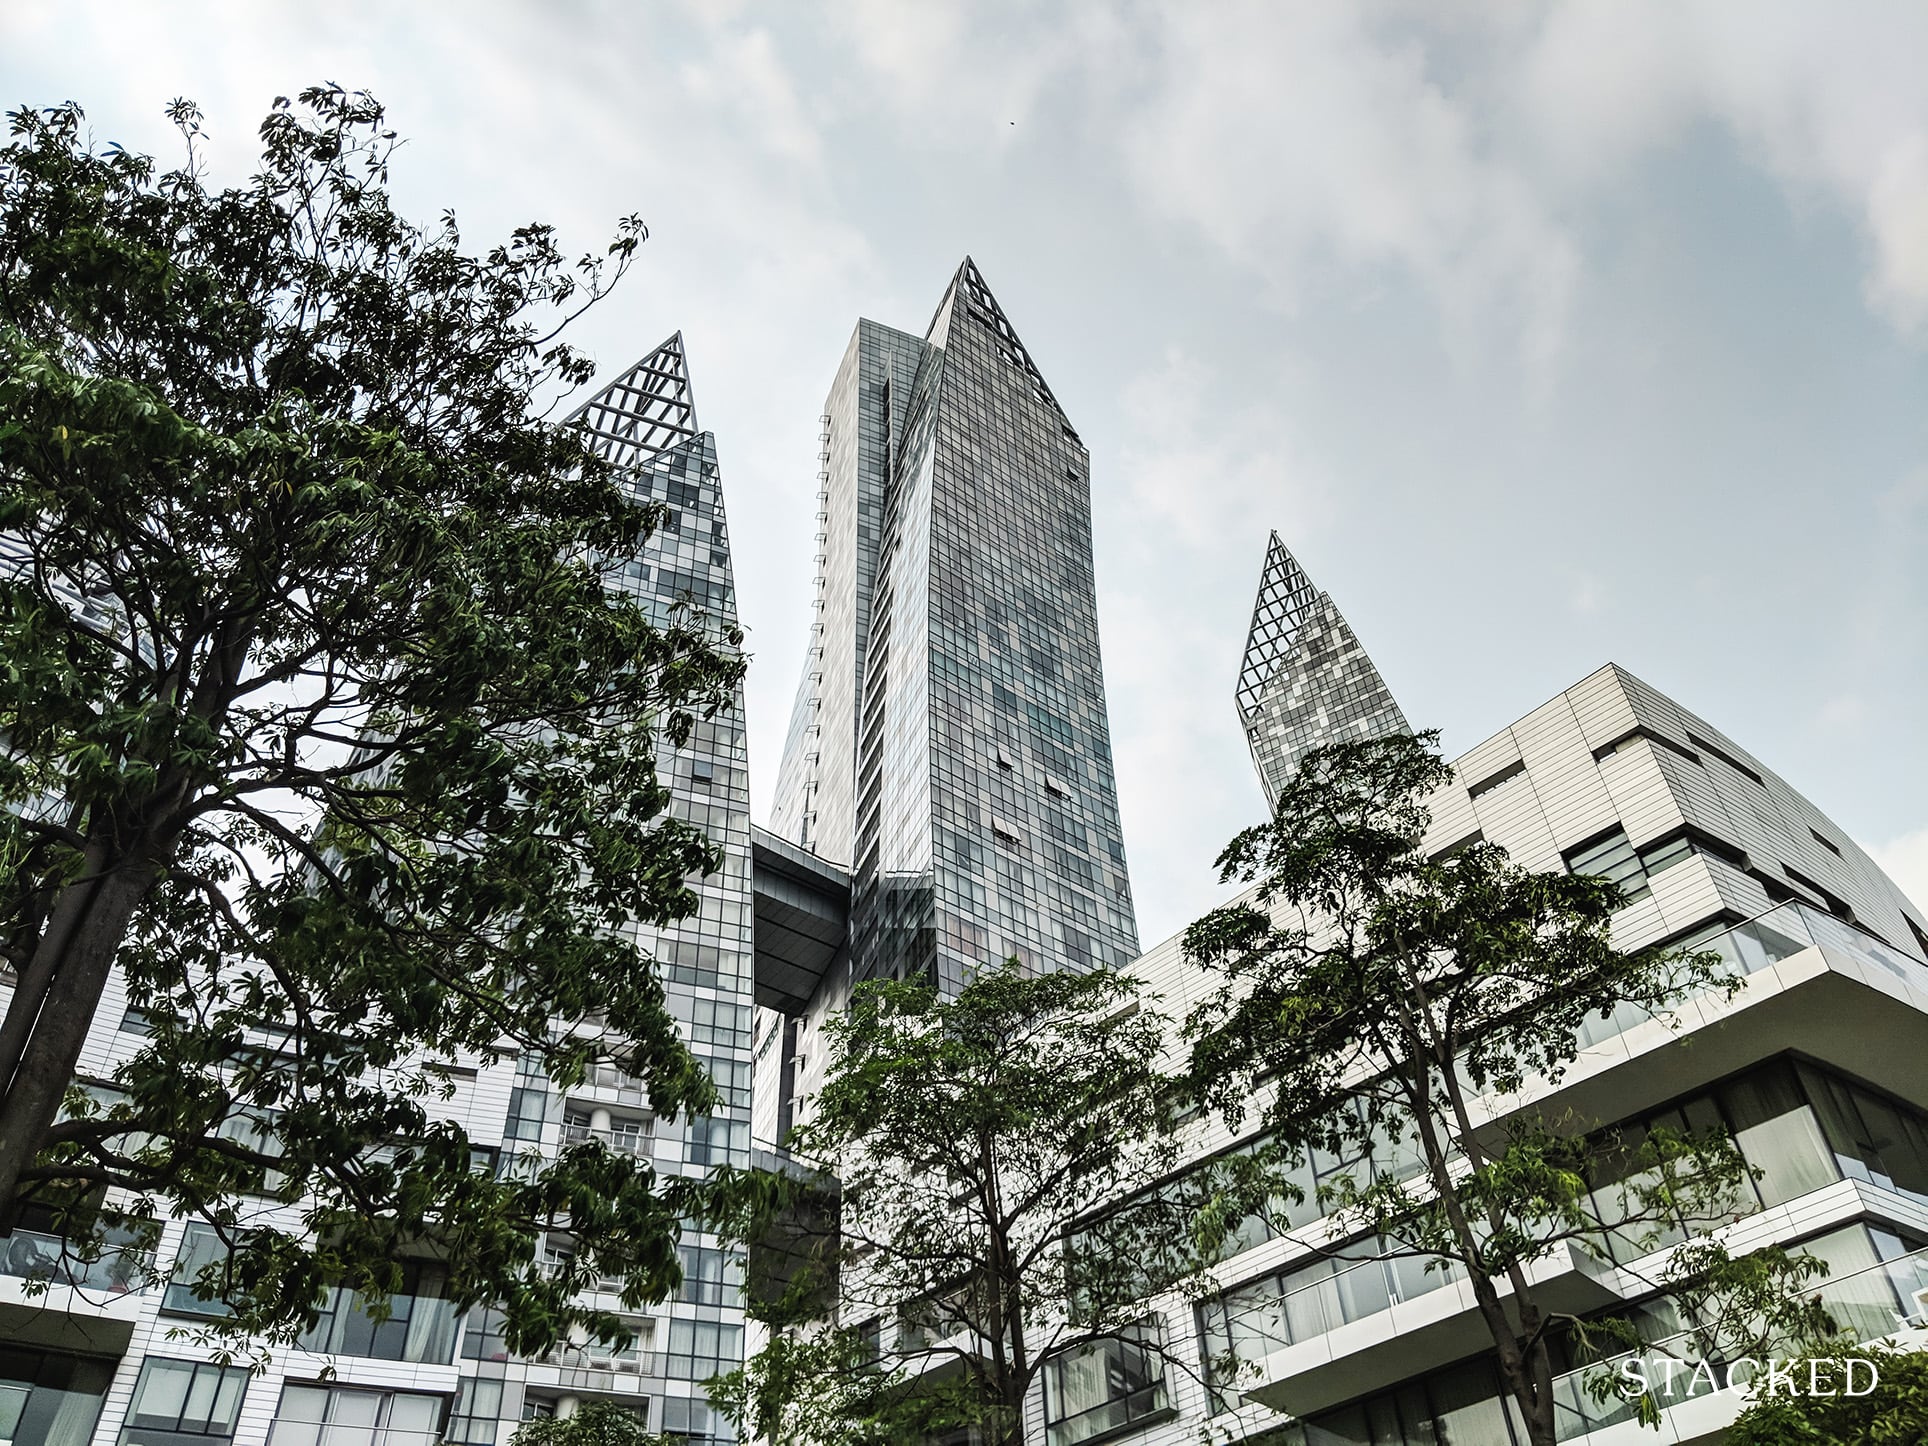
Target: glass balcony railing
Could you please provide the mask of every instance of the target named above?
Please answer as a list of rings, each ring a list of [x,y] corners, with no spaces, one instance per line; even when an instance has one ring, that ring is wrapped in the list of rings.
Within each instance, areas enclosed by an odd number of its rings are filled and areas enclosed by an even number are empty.
[[[1883,971],[1928,994],[1928,965],[1904,954],[1856,926],[1799,902],[1787,902],[1695,945],[1697,949],[1719,953],[1734,973],[1744,978],[1818,945],[1827,947]],[[1589,1017],[1578,1033],[1582,1048],[1610,1039],[1654,1016],[1645,1010],[1625,1004],[1606,1017]]]
[[[1555,1377],[1557,1438],[1570,1440],[1638,1418],[1636,1400],[1616,1392],[1599,1401],[1588,1389],[1588,1383],[1603,1374],[1614,1380],[1638,1378],[1650,1384],[1650,1397],[1663,1412],[1727,1385],[1725,1363],[1711,1362],[1717,1385],[1709,1387],[1708,1372],[1695,1373],[1701,1361],[1692,1332],[1676,1335],[1634,1352],[1626,1352]],[[1811,1294],[1827,1308],[1848,1342],[1865,1345],[1906,1329],[1928,1329],[1928,1250],[1922,1250],[1832,1279]],[[1629,1365],[1638,1359],[1637,1373]]]
[[[267,1446],[437,1446],[441,1439],[440,1432],[347,1424],[317,1423],[277,1420],[267,1434]]]
[[[654,1352],[633,1348],[617,1352],[605,1344],[563,1344],[534,1359],[536,1363],[558,1367],[567,1372],[590,1372],[629,1375],[653,1376],[658,1374],[658,1359]]]
[[[611,1150],[632,1155],[646,1155],[649,1151],[652,1135],[649,1129],[638,1127],[624,1129],[606,1128],[599,1129],[579,1122],[565,1122],[562,1131],[562,1144],[569,1145],[594,1140],[599,1141]]]
[[[144,1287],[151,1274],[153,1250],[140,1247],[133,1232],[109,1230],[98,1259],[84,1260],[75,1255],[69,1241],[60,1235],[18,1228],[9,1235],[0,1238],[0,1274],[28,1280],[68,1285],[83,1289],[118,1294]]]
[[[1463,1277],[1464,1271],[1456,1267],[1427,1269],[1429,1257],[1393,1255],[1348,1260],[1334,1258],[1330,1272],[1242,1302],[1227,1298],[1218,1332],[1230,1332],[1219,1345],[1233,1345],[1240,1360],[1249,1360],[1309,1339],[1428,1294]]]

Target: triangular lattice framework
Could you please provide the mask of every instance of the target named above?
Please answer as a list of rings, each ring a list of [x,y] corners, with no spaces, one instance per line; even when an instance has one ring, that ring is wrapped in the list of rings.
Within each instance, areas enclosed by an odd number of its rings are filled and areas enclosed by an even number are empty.
[[[596,451],[620,468],[626,468],[698,434],[693,399],[679,330],[575,412],[591,435]]]
[[[1057,413],[1062,423],[1068,427],[1069,422],[1038,368],[1018,337],[972,259],[967,255],[952,286],[954,291],[960,290],[971,312],[992,330],[1008,361],[1026,373],[1042,397]]]
[[[1318,595],[1308,575],[1285,546],[1276,530],[1270,534],[1268,550],[1255,604],[1235,696],[1242,720],[1250,724],[1261,696],[1278,663],[1291,648]]]

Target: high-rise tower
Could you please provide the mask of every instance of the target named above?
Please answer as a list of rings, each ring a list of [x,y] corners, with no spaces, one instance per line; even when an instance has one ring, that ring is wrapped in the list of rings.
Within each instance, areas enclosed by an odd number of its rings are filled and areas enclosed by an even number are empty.
[[[1369,656],[1328,594],[1319,591],[1276,533],[1272,532],[1235,695],[1239,714],[1268,805],[1274,804],[1307,752],[1325,744],[1363,741],[1409,731],[1406,719]]]
[[[814,626],[779,778],[773,832],[851,870],[851,977],[925,977],[950,994],[985,963],[1014,956],[1036,970],[1126,963],[1137,947],[1117,806],[1096,622],[1088,452],[972,261],[964,260],[923,337],[860,320],[823,410]]]
[[[675,1299],[639,1310],[624,1306],[610,1281],[597,1284],[598,1305],[622,1317],[632,1337],[625,1346],[578,1337],[533,1360],[507,1351],[498,1313],[483,1306],[458,1315],[437,1262],[410,1260],[378,1320],[351,1291],[331,1291],[315,1324],[293,1341],[262,1349],[252,1371],[199,1337],[200,1326],[227,1311],[184,1283],[220,1257],[221,1239],[201,1221],[161,1221],[153,1281],[112,1248],[97,1262],[75,1258],[58,1236],[20,1227],[0,1237],[0,1435],[15,1446],[178,1446],[189,1441],[205,1446],[504,1446],[524,1418],[568,1413],[587,1400],[616,1401],[674,1440],[721,1446],[735,1437],[704,1395],[702,1380],[742,1364],[741,1253],[712,1235],[688,1231],[679,1243],[684,1277]],[[588,1137],[649,1159],[659,1175],[690,1175],[749,1159],[752,934],[747,754],[741,702],[697,723],[685,747],[658,740],[656,762],[675,816],[702,827],[725,852],[721,870],[697,882],[698,912],[666,928],[633,927],[654,960],[686,1040],[716,1080],[720,1102],[709,1117],[668,1121],[653,1117],[646,1082],[605,1064],[564,1090],[508,1054],[485,1051],[446,1067],[447,1097],[426,1107],[461,1122],[476,1148],[509,1168],[525,1152],[551,1153]],[[714,440],[697,425],[680,335],[669,339],[591,400],[580,414],[632,499],[667,504],[663,524],[614,585],[663,623],[678,606],[694,607],[719,639],[736,622],[732,577]],[[101,1089],[144,1042],[145,1027],[116,969],[91,1027],[76,1083]],[[242,1217],[297,1207],[256,1198],[242,1204]],[[540,1248],[553,1261],[569,1243],[549,1237]]]

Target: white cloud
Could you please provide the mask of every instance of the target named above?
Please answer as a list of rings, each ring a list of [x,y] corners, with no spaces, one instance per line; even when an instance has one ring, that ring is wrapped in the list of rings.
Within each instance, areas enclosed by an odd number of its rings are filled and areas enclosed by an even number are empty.
[[[1265,532],[1274,525],[1316,549],[1337,510],[1329,482],[1270,408],[1227,408],[1219,392],[1224,380],[1205,362],[1175,347],[1125,385],[1120,408],[1127,431],[1098,502],[1097,524],[1107,556],[1124,560],[1100,571],[1104,657],[1121,810],[1146,946],[1190,922],[1188,912],[1210,887],[1209,863],[1237,830],[1259,820],[1264,805],[1235,716],[1232,691],[1262,561]]]
[[[1870,306],[1904,333],[1928,329],[1928,89],[1920,81],[1922,55],[1928,55],[1928,11],[1918,6],[1872,4],[1816,6],[1784,0],[1735,5],[1716,0],[1581,0],[1534,11],[1538,30],[1522,34],[1522,50],[1498,58],[1511,71],[1519,135],[1558,165],[1548,176],[1608,185],[1628,162],[1679,137],[1687,123],[1704,118],[1725,127],[1796,202],[1836,205],[1856,221],[1870,247],[1865,289]]]
[[[1498,331],[1537,369],[1557,354],[1579,255],[1570,238],[1496,148],[1477,107],[1442,83],[1423,44],[1378,25],[1365,7],[1245,3],[1158,8],[1145,17],[1156,60],[1144,89],[1121,108],[1123,160],[1146,208],[1198,228],[1288,299],[1299,293],[1318,262],[1329,257],[1352,267],[1390,267],[1417,280],[1441,307],[1451,344],[1460,348]]]
[[[1916,905],[1918,909],[1928,910],[1928,827],[1895,837],[1884,844],[1863,844],[1863,848]]]

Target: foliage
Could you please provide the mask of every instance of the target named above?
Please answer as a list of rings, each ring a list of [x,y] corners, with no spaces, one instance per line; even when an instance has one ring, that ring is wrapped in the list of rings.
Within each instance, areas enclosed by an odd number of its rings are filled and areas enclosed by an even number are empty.
[[[734,695],[741,642],[682,614],[662,628],[604,583],[642,548],[660,512],[631,502],[581,429],[548,424],[541,411],[592,371],[559,332],[621,277],[645,232],[626,219],[606,253],[569,264],[548,227],[528,226],[482,256],[465,252],[452,215],[425,229],[394,213],[385,188],[396,138],[371,98],[325,87],[277,103],[262,125],[260,171],[241,187],[214,189],[197,162],[198,112],[175,103],[188,160],[169,173],[114,145],[94,150],[77,107],[16,112],[0,164],[0,932],[0,956],[19,979],[0,1031],[0,1201],[88,1246],[96,1227],[180,1214],[210,1222],[236,1253],[199,1284],[234,1307],[227,1329],[293,1336],[333,1284],[381,1299],[411,1253],[444,1260],[456,1303],[499,1302],[512,1346],[541,1350],[574,1323],[614,1330],[569,1302],[587,1278],[618,1275],[632,1304],[674,1287],[678,1220],[706,1204],[701,1191],[592,1144],[510,1170],[479,1166],[463,1127],[435,1113],[455,1067],[521,1054],[532,1072],[566,1085],[602,1059],[642,1077],[661,1114],[707,1108],[714,1091],[683,1043],[633,927],[686,915],[718,854],[698,831],[669,818],[655,751]],[[110,1081],[61,1101],[115,965],[144,1044]],[[551,1275],[533,1260],[544,1231],[574,1237],[574,1269]]]
[[[1803,1393],[1796,1395],[1777,1389],[1770,1394],[1758,1377],[1748,1404],[1723,1438],[1727,1446],[1833,1446],[1849,1442],[1862,1446],[1918,1446],[1928,1439],[1928,1353],[1879,1345],[1857,1349],[1853,1354],[1867,1358],[1878,1373],[1878,1384],[1867,1395],[1851,1396],[1842,1391],[1841,1356],[1823,1356],[1818,1380],[1836,1390],[1837,1394],[1809,1394],[1810,1367],[1807,1359],[1796,1359],[1787,1369]]]
[[[1529,1270],[1562,1249],[1625,1260],[1734,1219],[1750,1171],[1727,1138],[1653,1130],[1631,1136],[1533,1108],[1523,1091],[1558,1082],[1579,1053],[1578,1033],[1587,1019],[1642,1012],[1658,1016],[1687,994],[1733,987],[1718,954],[1614,948],[1608,926],[1620,893],[1604,878],[1524,871],[1483,841],[1436,859],[1423,851],[1428,797],[1451,776],[1426,735],[1326,747],[1308,756],[1268,823],[1239,835],[1219,859],[1224,879],[1257,884],[1247,897],[1212,912],[1186,931],[1187,955],[1222,974],[1221,988],[1190,1017],[1192,1086],[1236,1124],[1250,1108],[1260,1112],[1271,1179],[1218,1211],[1223,1222],[1306,1198],[1292,1171],[1314,1155],[1344,1165],[1315,1188],[1337,1246],[1375,1235],[1385,1252],[1465,1276],[1496,1347],[1502,1379],[1537,1444],[1553,1439],[1555,1337],[1569,1331],[1634,1343],[1626,1323],[1577,1321],[1547,1305]],[[1763,1257],[1742,1268],[1709,1254],[1715,1245],[1675,1252],[1656,1285],[1686,1295],[1705,1272],[1754,1280],[1755,1330],[1799,1326],[1798,1288],[1811,1266]],[[1752,1318],[1723,1311],[1728,1327]]]
[[[607,1400],[585,1400],[572,1414],[562,1417],[539,1417],[523,1422],[511,1436],[510,1446],[670,1446],[670,1438],[647,1431],[641,1417],[635,1409]]]
[[[848,1012],[827,1022],[828,1078],[792,1145],[832,1164],[841,1184],[841,1233],[822,1265],[835,1273],[834,1323],[825,1319],[823,1280],[801,1272],[783,1299],[760,1311],[773,1325],[772,1344],[723,1385],[720,1395],[744,1432],[822,1446],[899,1442],[969,1425],[998,1444],[1023,1441],[1022,1403],[1048,1361],[1098,1342],[1129,1335],[1145,1299],[1145,1259],[1121,1251],[1125,1239],[1155,1239],[1162,1285],[1178,1284],[1199,1267],[1175,1216],[1155,1236],[1143,1214],[1088,1219],[1095,1204],[1140,1192],[1169,1171],[1176,1154],[1169,1083],[1157,1066],[1167,1026],[1131,978],[1111,972],[1025,977],[1014,963],[982,973],[952,1001],[914,983],[859,985]]]

